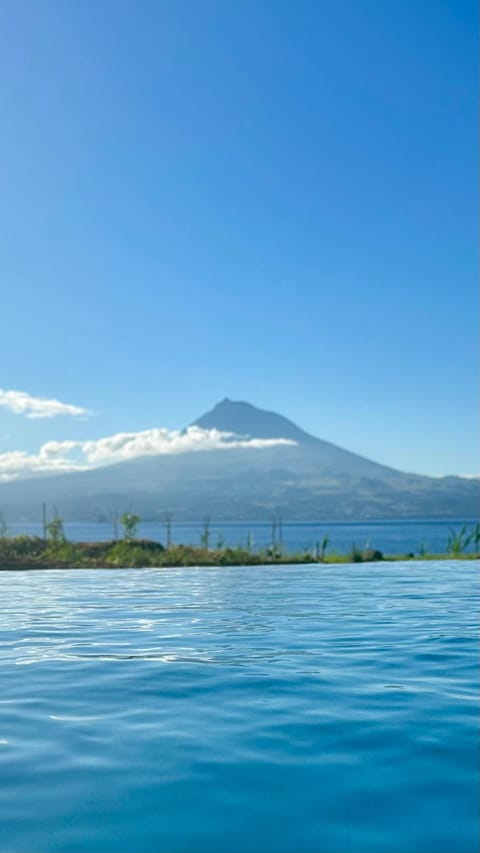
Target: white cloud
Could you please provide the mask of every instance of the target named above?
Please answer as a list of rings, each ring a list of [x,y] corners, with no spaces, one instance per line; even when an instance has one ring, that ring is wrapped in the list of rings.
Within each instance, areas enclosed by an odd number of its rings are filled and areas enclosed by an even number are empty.
[[[77,417],[87,416],[92,413],[85,408],[61,402],[55,399],[49,399],[34,397],[26,392],[15,390],[8,390],[0,389],[0,406],[16,414],[20,414],[32,419],[39,418],[50,418],[62,415],[67,415]]]
[[[434,474],[428,475],[435,479],[446,479],[454,477],[457,478],[469,480],[473,480],[480,479],[480,474],[468,473],[463,473],[455,474],[451,472],[450,473]]]
[[[295,445],[294,441],[279,438],[265,439],[248,438],[216,430],[205,430],[192,425],[186,431],[179,431],[156,428],[139,432],[121,433],[91,441],[51,441],[43,444],[37,454],[29,454],[23,451],[16,451],[0,454],[0,480],[11,480],[39,474],[86,470],[104,465],[148,455],[175,454],[191,451],[202,451],[237,448],[253,448],[258,449],[280,445]]]

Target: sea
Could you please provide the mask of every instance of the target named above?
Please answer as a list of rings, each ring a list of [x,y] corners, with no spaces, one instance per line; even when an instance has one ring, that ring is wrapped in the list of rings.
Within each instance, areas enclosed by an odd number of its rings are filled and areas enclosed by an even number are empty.
[[[470,531],[479,519],[408,519],[345,522],[333,521],[291,522],[243,522],[231,523],[209,522],[209,546],[213,548],[220,546],[245,547],[249,541],[253,551],[257,551],[270,547],[273,543],[281,545],[285,553],[304,551],[312,553],[320,546],[324,537],[328,537],[327,552],[349,553],[353,546],[360,548],[373,548],[392,555],[404,554],[445,553],[451,531],[459,532],[465,525]],[[107,541],[122,535],[120,523],[116,528],[110,523],[65,523],[66,537],[73,541]],[[199,545],[205,530],[205,522],[177,523],[173,517],[171,528],[171,541],[178,544]],[[166,524],[157,522],[140,523],[138,536],[165,543],[167,539]],[[42,527],[40,523],[21,523],[9,525],[9,534],[42,535]]]
[[[0,851],[6,853],[294,853],[479,853],[478,605],[480,562],[472,560],[366,564],[104,570],[0,571]],[[434,530],[427,524],[400,540],[403,550],[429,530],[434,544]],[[296,526],[302,542],[318,535],[308,528]],[[372,540],[387,549],[390,538]]]

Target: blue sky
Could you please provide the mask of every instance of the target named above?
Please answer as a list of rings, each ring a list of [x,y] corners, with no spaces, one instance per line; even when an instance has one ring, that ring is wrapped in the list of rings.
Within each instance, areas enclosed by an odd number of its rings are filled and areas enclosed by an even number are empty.
[[[399,468],[433,474],[478,472],[478,417],[476,251],[476,4],[467,0],[301,0],[175,0],[95,2],[7,0],[0,7],[0,259],[1,291],[0,386],[92,410],[93,416],[34,418],[0,408],[0,453],[35,452],[44,442],[95,439],[124,431],[182,427],[225,396],[277,410],[319,436]]]

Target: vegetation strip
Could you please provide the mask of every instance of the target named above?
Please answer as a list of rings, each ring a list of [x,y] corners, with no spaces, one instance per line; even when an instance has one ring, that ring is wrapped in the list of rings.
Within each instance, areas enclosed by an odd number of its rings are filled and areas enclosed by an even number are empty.
[[[152,568],[198,566],[217,566],[314,563],[323,564],[337,564],[387,561],[461,559],[480,559],[480,523],[469,532],[464,526],[458,533],[451,529],[445,552],[440,554],[425,553],[422,547],[415,553],[384,556],[381,551],[371,548],[360,549],[354,544],[349,552],[344,554],[328,553],[329,537],[325,536],[314,549],[293,553],[286,553],[277,540],[268,548],[254,551],[249,537],[245,546],[225,547],[222,537],[215,548],[210,548],[208,532],[202,534],[200,547],[168,543],[167,548],[158,542],[136,538],[140,517],[126,512],[121,519],[124,538],[105,542],[70,542],[65,538],[62,519],[57,516],[46,525],[44,538],[32,536],[8,536],[5,528],[0,529],[0,570],[26,569],[81,568]]]

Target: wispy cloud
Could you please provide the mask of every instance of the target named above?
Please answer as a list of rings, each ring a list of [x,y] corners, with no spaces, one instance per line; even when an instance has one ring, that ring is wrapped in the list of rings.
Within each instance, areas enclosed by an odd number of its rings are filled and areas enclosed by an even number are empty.
[[[76,417],[84,417],[91,414],[88,409],[74,405],[61,402],[55,399],[51,399],[35,397],[23,391],[0,389],[0,406],[16,414],[23,415],[30,419],[43,418],[51,418],[64,415]]]
[[[91,441],[51,441],[42,445],[37,454],[29,454],[23,451],[16,451],[0,454],[0,480],[11,480],[41,474],[85,470],[142,456],[238,448],[249,448],[258,449],[280,445],[295,445],[294,441],[280,438],[264,439],[248,438],[216,430],[205,430],[192,425],[186,431],[179,431],[156,428],[139,432],[121,433]]]

